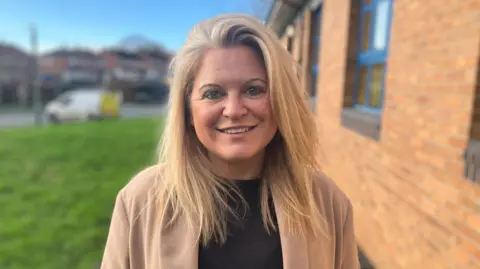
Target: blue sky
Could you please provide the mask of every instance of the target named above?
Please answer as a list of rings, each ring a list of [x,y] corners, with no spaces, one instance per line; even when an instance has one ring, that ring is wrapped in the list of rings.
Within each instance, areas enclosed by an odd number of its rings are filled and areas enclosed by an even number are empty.
[[[126,36],[139,34],[162,44],[168,49],[173,51],[178,49],[182,44],[190,27],[199,21],[218,14],[227,13],[243,13],[257,15],[264,13],[269,8],[266,0],[145,0],[141,1],[127,0],[84,0],[80,1],[64,0],[0,0],[0,40],[15,44],[25,49],[29,49],[29,25],[34,22],[38,27],[39,47],[42,52],[60,46],[85,46],[97,49],[106,46],[113,45]]]

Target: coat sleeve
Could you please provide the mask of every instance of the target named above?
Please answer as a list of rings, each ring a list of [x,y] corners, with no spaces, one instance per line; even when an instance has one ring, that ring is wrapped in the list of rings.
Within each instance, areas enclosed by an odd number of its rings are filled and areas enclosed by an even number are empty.
[[[355,237],[353,216],[352,205],[350,201],[348,201],[346,216],[344,222],[343,231],[342,258],[341,269],[360,269],[360,264],[358,254],[358,250]]]
[[[122,190],[117,195],[113,211],[105,248],[101,265],[101,269],[129,269],[129,222]]]

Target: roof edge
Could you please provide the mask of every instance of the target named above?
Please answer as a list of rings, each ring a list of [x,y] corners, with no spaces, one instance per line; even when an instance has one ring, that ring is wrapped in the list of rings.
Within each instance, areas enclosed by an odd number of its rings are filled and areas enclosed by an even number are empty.
[[[265,21],[265,24],[275,32],[279,37],[283,35],[288,25],[297,17],[298,13],[302,11],[310,2],[309,0],[274,0],[274,1],[270,8]]]

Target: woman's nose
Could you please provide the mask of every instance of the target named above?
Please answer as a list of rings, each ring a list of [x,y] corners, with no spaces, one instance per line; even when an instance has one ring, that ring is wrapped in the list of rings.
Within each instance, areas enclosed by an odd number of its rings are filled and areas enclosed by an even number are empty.
[[[236,95],[231,94],[227,96],[224,109],[223,110],[223,115],[226,117],[232,118],[236,118],[241,117],[247,114],[247,109],[241,97]]]

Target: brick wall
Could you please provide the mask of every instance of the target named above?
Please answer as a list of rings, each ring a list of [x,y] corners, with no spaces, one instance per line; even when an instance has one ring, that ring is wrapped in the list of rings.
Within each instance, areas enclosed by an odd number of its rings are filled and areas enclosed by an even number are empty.
[[[50,57],[42,58],[39,61],[40,74],[53,74],[57,75],[61,73],[67,69],[68,67],[68,62],[67,57],[63,56],[48,56]]]
[[[347,63],[354,61],[351,44],[352,28],[358,26],[356,5],[357,0],[324,0],[321,55],[320,64],[322,72],[319,78],[317,112],[322,131],[324,170],[350,197],[354,206],[357,239],[362,248],[377,267],[386,269],[405,268],[437,269],[442,268],[480,268],[480,184],[475,185],[468,182],[463,175],[464,166],[462,156],[471,132],[471,119],[478,81],[480,45],[480,0],[424,0],[394,1],[392,29],[381,134],[378,141],[368,138],[342,126],[341,115],[344,106],[351,106],[351,81],[353,77]],[[303,33],[308,35],[310,14],[305,13]],[[303,59],[308,59],[305,54],[308,38],[303,35]],[[302,78],[303,86],[309,82],[306,71]]]
[[[29,65],[31,64],[29,55],[25,52],[13,46],[0,43],[0,84],[7,86],[11,86],[15,87],[20,83],[28,83],[29,73]]]
[[[119,63],[118,59],[115,55],[111,53],[106,52],[104,53],[103,53],[101,57],[104,59],[105,63],[105,69],[107,70],[111,70],[117,67],[118,67]]]

